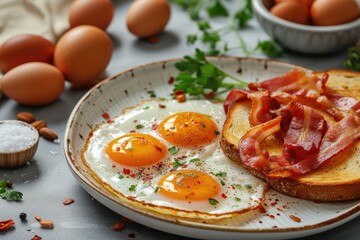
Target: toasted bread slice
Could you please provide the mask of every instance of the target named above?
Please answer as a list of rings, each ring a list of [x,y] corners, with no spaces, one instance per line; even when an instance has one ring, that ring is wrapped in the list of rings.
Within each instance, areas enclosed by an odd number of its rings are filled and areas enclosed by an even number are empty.
[[[228,114],[223,129],[221,142],[221,146],[225,154],[232,160],[240,164],[253,174],[268,183],[274,189],[285,194],[296,197],[310,200],[321,201],[335,201],[348,200],[360,198],[360,141],[354,144],[350,150],[345,151],[331,159],[319,168],[297,179],[284,178],[280,179],[269,179],[262,173],[249,168],[243,165],[239,157],[238,142],[241,137],[245,134],[250,127],[248,119],[251,106],[251,101],[244,101],[233,105]],[[327,85],[330,91],[338,93],[345,96],[350,96],[360,100],[360,73],[340,70],[334,70],[328,72],[330,76]],[[270,155],[282,153],[282,145],[276,138],[267,139],[262,143],[262,147],[268,150]]]

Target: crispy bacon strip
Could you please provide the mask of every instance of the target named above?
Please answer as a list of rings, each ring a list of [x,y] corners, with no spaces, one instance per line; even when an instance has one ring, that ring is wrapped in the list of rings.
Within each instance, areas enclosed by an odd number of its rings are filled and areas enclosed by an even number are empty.
[[[242,101],[247,99],[247,95],[249,92],[248,90],[242,89],[233,89],[235,90],[231,90],[224,102],[224,109],[225,113],[229,113],[228,112],[231,106],[232,105],[237,102]]]
[[[241,160],[244,164],[252,169],[263,172],[266,172],[270,170],[271,166],[269,165],[267,153],[265,155],[260,147],[260,143],[264,140],[269,136],[279,131],[280,127],[281,117],[278,117],[274,119],[251,128],[241,137],[238,144],[239,152]]]
[[[271,100],[270,95],[268,91],[254,91],[249,93],[248,93],[247,97],[252,100],[251,111],[249,116],[249,120],[250,126],[255,126],[268,121],[272,119],[270,112]]]
[[[327,132],[322,140],[320,148],[320,152],[317,158],[317,161],[319,165],[325,161],[338,154],[342,152],[360,138],[360,125],[359,120],[354,114],[350,114],[339,122],[331,126]]]
[[[290,102],[287,107],[292,115],[292,119],[287,133],[284,138],[284,154],[287,159],[293,164],[297,162],[302,159],[306,155],[318,152],[321,141],[327,129],[327,124],[323,116],[313,109],[309,107],[300,104],[296,102]]]
[[[312,89],[318,91],[316,92],[322,93],[326,91],[326,87],[325,85],[329,76],[326,74],[321,78],[319,78],[314,74],[307,73],[302,69],[297,68],[288,72],[284,75],[267,80],[263,81],[259,83],[250,83],[248,87],[252,90],[258,90],[265,89],[271,92],[275,92],[276,91],[281,92],[294,93],[300,90],[304,91]]]

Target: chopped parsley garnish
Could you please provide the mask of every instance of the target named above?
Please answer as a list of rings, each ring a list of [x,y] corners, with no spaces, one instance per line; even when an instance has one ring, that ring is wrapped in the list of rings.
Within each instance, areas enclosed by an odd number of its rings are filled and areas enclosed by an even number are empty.
[[[200,160],[200,158],[194,158],[189,161],[191,162],[199,162]]]
[[[124,177],[124,175],[118,174],[117,178],[119,179],[123,179]]]
[[[212,205],[217,205],[219,203],[216,199],[210,198],[209,199],[209,203]]]
[[[185,164],[187,162],[185,160],[181,161],[179,160],[175,160],[173,163],[173,167],[176,168]]]
[[[22,199],[23,195],[22,193],[14,190],[10,190],[7,186],[7,181],[5,180],[0,180],[0,197],[5,200],[12,201],[20,201]]]
[[[144,106],[143,109],[145,110],[150,108],[150,106]]]
[[[206,128],[206,124],[204,123],[202,123],[202,127],[205,128]]]
[[[215,176],[224,177],[228,176],[227,175],[227,173],[225,172],[219,172],[215,174]]]
[[[159,191],[160,187],[158,186],[156,186],[154,190],[155,194],[156,193]]]
[[[220,182],[222,186],[225,186],[226,184],[224,180],[220,179]]]
[[[139,124],[135,126],[136,129],[140,129],[144,128],[144,125],[140,124]]]
[[[237,189],[242,190],[243,189],[242,185],[238,184],[233,184],[232,186]]]
[[[127,189],[131,192],[134,192],[136,189],[136,185],[132,185]]]
[[[175,146],[172,147],[171,146],[168,150],[170,153],[171,154],[173,155],[177,153],[177,152],[181,149]]]
[[[241,202],[240,201],[242,200],[238,197],[235,197],[235,201]]]
[[[247,189],[252,189],[252,185],[248,184],[246,184],[243,186]]]
[[[156,95],[154,91],[152,90],[150,90],[146,92],[150,95],[151,98],[156,98]]]

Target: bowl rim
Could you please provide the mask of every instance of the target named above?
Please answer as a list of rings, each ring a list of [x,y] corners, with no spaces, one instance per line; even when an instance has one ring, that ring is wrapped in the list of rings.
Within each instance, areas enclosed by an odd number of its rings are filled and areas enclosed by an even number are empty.
[[[32,143],[27,147],[17,151],[13,151],[3,152],[0,150],[0,155],[4,155],[15,154],[27,151],[33,148],[38,144],[40,136],[38,131],[37,131],[35,127],[34,127],[30,124],[22,121],[16,120],[0,120],[0,125],[3,124],[12,123],[16,125],[22,125],[29,128],[30,129],[35,133],[35,137]]]
[[[313,33],[330,33],[334,32],[335,33],[340,31],[344,31],[356,28],[356,27],[360,27],[360,17],[357,18],[357,19],[347,23],[337,25],[329,26],[323,26],[305,25],[291,22],[280,18],[271,14],[269,10],[264,6],[263,1],[265,0],[254,0],[253,3],[253,9],[256,11],[263,17],[269,21],[286,27]]]

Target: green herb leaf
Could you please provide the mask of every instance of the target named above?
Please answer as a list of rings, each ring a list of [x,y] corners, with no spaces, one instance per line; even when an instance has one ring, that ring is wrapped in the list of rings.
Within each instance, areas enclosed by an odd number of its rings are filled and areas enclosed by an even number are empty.
[[[236,197],[235,196],[235,201],[241,202],[240,201],[242,200],[240,198]]]
[[[183,160],[184,161],[179,160],[175,160],[173,163],[173,168],[176,168],[182,166],[187,162]]]
[[[200,160],[200,158],[194,158],[189,161],[191,162],[199,162]]]
[[[346,59],[343,63],[343,66],[348,69],[355,71],[360,71],[360,49],[354,46],[348,49],[348,54]]]
[[[228,176],[227,175],[227,173],[225,172],[219,172],[215,174],[215,176],[224,177]]]
[[[217,17],[221,16],[225,17],[229,16],[228,10],[226,8],[219,0],[216,0],[214,3],[214,5],[210,6],[207,8],[207,12],[210,17]]]
[[[197,35],[195,34],[191,34],[187,35],[187,43],[190,44],[194,44],[197,40]]]
[[[281,56],[283,52],[280,46],[275,42],[271,40],[267,40],[265,41],[260,41],[256,47],[255,50],[259,50],[264,54],[270,57],[277,57]]]
[[[246,0],[246,3],[244,7],[237,11],[234,17],[234,19],[237,23],[237,27],[241,29],[245,27],[249,20],[253,18],[253,12],[251,0]]]
[[[153,90],[150,90],[146,92],[150,95],[151,98],[155,98],[156,96],[155,92]]]
[[[168,150],[170,153],[171,154],[173,155],[177,153],[177,152],[181,149],[175,146],[172,147],[171,146]]]
[[[128,189],[128,191],[133,192],[136,190],[136,185],[131,185]]]
[[[198,49],[197,48],[194,56],[186,56],[180,61],[175,64],[175,66],[180,72],[175,80],[174,91],[179,90],[183,91],[190,95],[197,96],[201,95],[205,96],[205,90],[211,90],[216,92],[220,89],[227,91],[235,87],[243,87],[247,86],[247,83],[236,78],[226,73],[211,63],[207,61],[206,57],[204,52]],[[236,83],[225,83],[224,81],[226,78],[230,78],[238,82]]]
[[[219,203],[216,199],[210,198],[209,199],[209,203],[212,205],[217,205]]]
[[[23,195],[22,193],[14,190],[9,190],[7,187],[7,181],[5,180],[0,180],[0,197],[5,200],[12,201],[20,201],[22,199]]]
[[[140,124],[139,124],[135,126],[136,129],[140,129],[144,128],[144,125]]]

